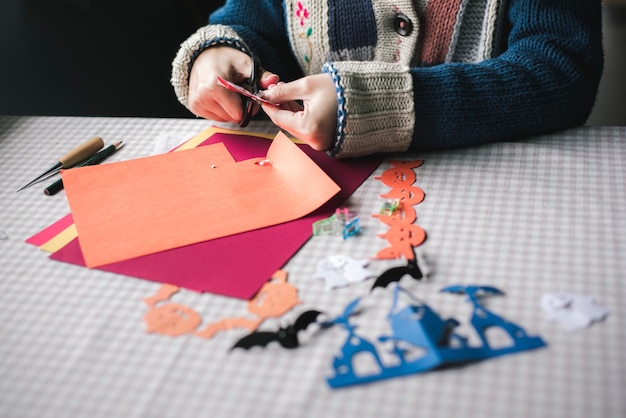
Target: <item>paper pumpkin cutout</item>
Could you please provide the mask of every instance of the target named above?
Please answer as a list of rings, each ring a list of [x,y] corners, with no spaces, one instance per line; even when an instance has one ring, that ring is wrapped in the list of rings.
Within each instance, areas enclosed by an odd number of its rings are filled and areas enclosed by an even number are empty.
[[[383,249],[377,254],[376,258],[390,257],[392,255],[396,256],[392,258],[398,258],[401,256],[408,260],[413,260],[415,256],[414,248],[422,244],[426,238],[426,232],[420,227],[406,221],[406,219],[402,219],[396,215],[388,216],[375,215],[385,222],[390,221],[390,227],[387,232],[378,236],[386,239],[391,246],[389,249]]]
[[[283,315],[302,302],[298,298],[298,294],[297,290],[294,286],[287,282],[287,272],[279,269],[272,277],[247,304],[248,311],[257,317],[252,319],[246,317],[226,318],[219,321],[208,324],[204,329],[196,333],[197,336],[204,338],[212,338],[217,332],[237,328],[244,328],[252,331],[258,328],[262,322],[271,317],[278,317]]]
[[[422,160],[410,160],[406,161],[389,161],[392,167],[384,171],[381,176],[374,177],[379,180],[392,189],[387,193],[380,196],[391,199],[399,199],[405,205],[410,206],[418,204],[422,202],[424,198],[424,193],[422,189],[412,185],[416,180],[416,173],[412,170],[419,167],[425,162]]]
[[[380,180],[387,186],[395,189],[410,186],[416,181],[416,176],[413,169],[419,167],[423,164],[424,160],[388,160],[392,167],[386,170],[380,176],[374,177]]]
[[[180,290],[177,286],[169,284],[163,284],[153,296],[145,298],[144,301],[150,309],[144,317],[149,333],[159,333],[164,335],[177,336],[190,333],[203,338],[212,338],[217,332],[235,328],[242,328],[253,331],[266,319],[270,317],[278,317],[283,315],[301,302],[298,298],[297,289],[287,281],[287,272],[279,269],[272,277],[247,304],[248,311],[256,316],[256,318],[241,317],[231,318],[225,318],[219,321],[209,324],[199,331],[195,332],[202,321],[201,317],[192,309],[184,305],[173,303],[168,303],[157,306],[161,302],[168,301],[172,295]]]
[[[150,309],[144,316],[144,320],[147,326],[147,333],[155,333],[172,336],[179,336],[193,332],[201,324],[201,318],[199,314],[187,306],[175,303],[169,303],[158,306],[158,304],[169,300],[171,296],[180,290],[177,286],[169,284],[162,284],[155,295],[143,299]]]
[[[275,317],[283,315],[301,302],[298,297],[298,292],[296,287],[287,282],[287,272],[279,269],[272,277],[247,304],[247,308],[249,312],[262,318]]]
[[[413,206],[422,202],[424,198],[424,193],[421,188],[413,186],[417,176],[413,170],[423,164],[422,160],[414,161],[390,161],[391,167],[383,172],[381,176],[374,177],[392,188],[389,192],[380,196],[400,203],[392,210],[381,210],[382,213],[371,215],[390,227],[386,233],[378,235],[382,238],[386,239],[390,246],[380,250],[374,258],[381,259],[393,259],[403,257],[408,260],[415,259],[414,248],[422,244],[426,238],[426,232],[420,227],[414,224],[417,218],[417,214]]]
[[[184,305],[174,303],[170,303],[160,306],[154,307],[148,311],[144,317],[147,327],[147,333],[158,333],[175,337],[193,332],[200,324],[202,320],[198,313],[192,309]]]

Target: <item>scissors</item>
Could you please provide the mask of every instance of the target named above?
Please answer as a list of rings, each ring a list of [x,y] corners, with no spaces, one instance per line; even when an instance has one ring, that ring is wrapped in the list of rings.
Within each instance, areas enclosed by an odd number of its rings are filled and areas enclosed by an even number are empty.
[[[239,125],[241,127],[246,127],[251,119],[256,106],[257,106],[263,103],[278,106],[278,105],[268,101],[261,96],[258,87],[258,78],[260,74],[260,63],[258,58],[253,55],[252,58],[251,76],[240,85],[235,84],[218,76],[218,83],[229,90],[239,93],[242,97],[243,115]]]

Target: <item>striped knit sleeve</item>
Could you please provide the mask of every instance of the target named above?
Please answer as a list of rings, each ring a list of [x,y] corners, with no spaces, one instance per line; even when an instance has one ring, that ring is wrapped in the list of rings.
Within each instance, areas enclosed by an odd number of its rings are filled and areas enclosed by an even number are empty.
[[[333,78],[338,99],[337,132],[334,146],[329,152],[330,156],[345,157],[354,157],[379,152],[397,152],[406,151],[410,145],[415,116],[412,87],[412,79],[408,67],[393,63],[358,61],[341,61],[343,62],[326,63],[323,70]]]
[[[594,103],[603,67],[603,55],[601,35],[601,0],[571,1],[549,0],[510,0],[508,15],[511,26],[506,51],[497,57],[474,64],[452,63],[411,69],[413,84],[413,98],[416,115],[410,150],[447,148],[542,134],[582,125],[590,113]]]
[[[198,54],[208,47],[222,45],[230,46],[238,49],[250,55],[248,47],[234,30],[227,26],[221,25],[207,25],[199,29],[191,36],[186,41],[182,43],[172,63],[172,71],[171,82],[178,100],[185,106],[187,106],[189,85],[189,78],[192,66]]]
[[[224,45],[236,48],[248,54],[256,54],[261,60],[261,66],[265,69],[280,75],[281,80],[289,81],[302,76],[302,72],[294,57],[284,51],[290,51],[289,42],[285,28],[284,4],[282,0],[249,1],[245,0],[229,0],[224,5],[210,16],[208,25],[199,29],[182,44],[172,64],[172,76],[171,81],[180,102],[186,105],[188,97],[188,81],[190,71],[195,59],[201,51],[208,47],[218,45]]]

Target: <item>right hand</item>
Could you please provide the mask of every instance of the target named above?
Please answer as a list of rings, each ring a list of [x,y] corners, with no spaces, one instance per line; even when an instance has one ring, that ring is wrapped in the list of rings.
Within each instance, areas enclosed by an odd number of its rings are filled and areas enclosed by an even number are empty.
[[[195,115],[215,121],[239,123],[243,117],[242,100],[238,94],[218,85],[217,79],[218,75],[227,80],[238,84],[250,77],[252,61],[248,55],[234,48],[223,46],[214,46],[206,49],[200,53],[194,62],[190,73],[189,86],[188,107]],[[279,80],[279,76],[261,69],[262,73],[259,82],[259,87],[263,89],[272,84],[276,84]],[[255,106],[255,113],[258,112],[258,106]]]

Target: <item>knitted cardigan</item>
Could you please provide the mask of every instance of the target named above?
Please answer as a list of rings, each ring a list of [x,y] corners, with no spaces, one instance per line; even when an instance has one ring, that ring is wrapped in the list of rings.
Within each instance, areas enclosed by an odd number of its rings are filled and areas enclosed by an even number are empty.
[[[209,25],[201,28],[183,43],[173,62],[172,84],[180,102],[187,106],[189,73],[195,58],[203,49],[216,45],[228,45],[260,57],[262,66],[287,81],[322,71],[332,77],[336,88],[338,104],[337,136],[330,156],[356,156],[378,152],[396,152],[455,147],[546,133],[583,124],[591,111],[602,72],[601,0],[376,0],[253,0],[228,0],[225,5],[210,16]]]

